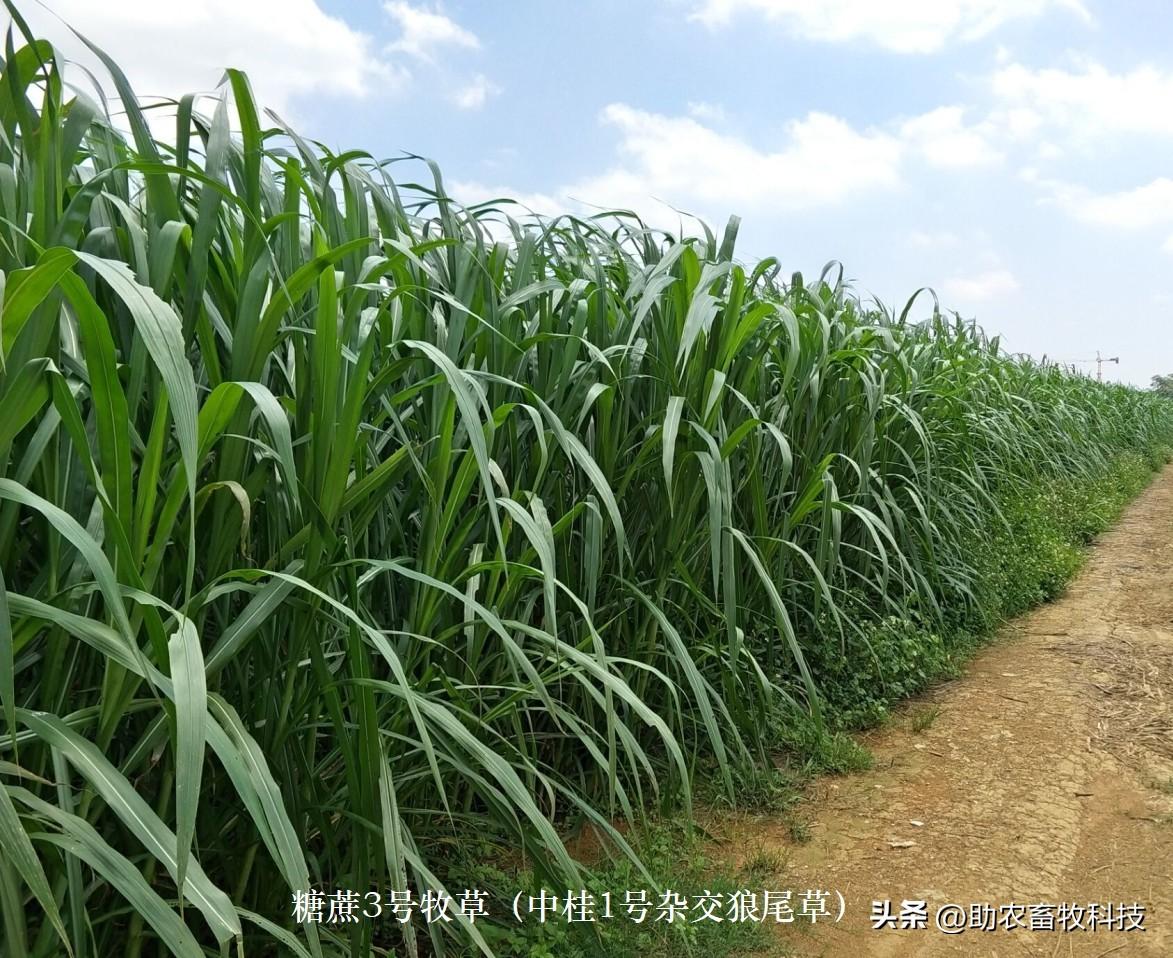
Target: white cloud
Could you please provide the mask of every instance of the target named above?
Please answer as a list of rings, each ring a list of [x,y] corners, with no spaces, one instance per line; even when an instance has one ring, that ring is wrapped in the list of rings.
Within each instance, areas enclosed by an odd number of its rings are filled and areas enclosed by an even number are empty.
[[[418,6],[403,0],[387,0],[383,5],[383,9],[399,28],[400,36],[384,48],[388,54],[403,54],[409,58],[435,67],[439,66],[439,55],[459,49],[478,51],[482,45],[478,37],[442,12],[439,7]],[[482,73],[478,73],[469,80],[446,95],[448,100],[461,110],[480,110],[490,98],[501,92],[501,88]]]
[[[815,112],[786,124],[786,146],[776,151],[764,151],[736,137],[718,132],[689,117],[673,117],[642,111],[617,102],[602,110],[602,121],[618,129],[620,162],[605,172],[566,187],[566,191],[587,204],[647,208],[649,196],[679,207],[696,207],[698,211],[751,213],[762,208],[775,211],[800,209],[838,202],[854,194],[893,187],[899,182],[900,143],[887,133],[876,131],[858,132],[840,118]]]
[[[946,295],[968,303],[985,301],[1017,291],[1020,287],[1016,277],[1007,269],[994,269],[974,275],[951,277],[944,282],[943,289]]]
[[[156,0],[49,0],[54,13],[108,53],[126,73],[139,95],[175,97],[191,92],[212,91],[228,66],[247,71],[260,105],[285,112],[293,98],[309,94],[364,95],[377,84],[380,91],[403,83],[403,75],[379,60],[370,37],[327,13],[313,0],[192,0],[183,4],[160,3]],[[28,4],[23,11],[32,29],[53,41],[66,56],[93,68],[97,61],[60,21],[36,4]]]
[[[948,249],[957,247],[961,242],[961,237],[951,231],[930,231],[914,230],[906,237],[909,245],[919,249]]]
[[[712,27],[726,23],[739,14],[752,12],[778,22],[797,35],[809,39],[833,42],[863,40],[898,53],[932,53],[954,41],[971,41],[988,35],[1012,20],[1037,18],[1052,8],[1063,9],[1088,22],[1092,18],[1081,0],[885,0],[822,0],[693,0],[694,18]]]
[[[904,161],[913,153],[932,166],[955,170],[997,164],[1004,158],[991,142],[1001,129],[992,119],[967,125],[962,107],[945,107],[878,129],[857,130],[841,118],[818,112],[785,123],[780,145],[769,149],[700,121],[721,114],[710,104],[689,103],[689,115],[665,115],[642,110],[621,102],[604,107],[599,120],[620,133],[614,160],[598,173],[559,186],[552,195],[542,194],[541,212],[606,208],[633,208],[654,225],[675,229],[679,222],[678,210],[704,217],[767,214],[831,206],[857,196],[899,187]],[[958,237],[914,232],[909,242],[924,247],[958,245]]]
[[[988,122],[993,128],[1000,129],[1005,136],[1020,140],[1030,137],[1038,131],[1042,123],[1042,119],[1039,114],[1030,108],[1020,106],[996,108],[989,115]]]
[[[995,96],[1005,103],[1027,108],[1048,122],[1081,137],[1114,133],[1173,134],[1173,112],[1163,107],[1173,101],[1173,73],[1148,65],[1141,65],[1125,73],[1113,73],[1100,64],[1086,60],[1073,69],[1031,69],[1015,62],[995,71],[989,82]]]
[[[950,169],[998,165],[1003,159],[1003,154],[993,146],[991,139],[997,135],[995,125],[988,120],[972,127],[964,122],[964,108],[957,106],[944,106],[906,121],[900,127],[901,136],[932,166]]]
[[[719,104],[715,104],[704,101],[690,101],[687,105],[688,113],[695,118],[702,121],[707,120],[717,122],[723,122],[726,118],[725,109]]]
[[[1169,235],[1163,243],[1161,247],[1163,252],[1173,255],[1173,235]]]
[[[482,108],[489,98],[501,92],[501,88],[482,74],[477,74],[468,84],[455,91],[451,97],[452,102],[461,109],[473,110]]]
[[[1141,229],[1173,222],[1173,179],[1159,177],[1146,184],[1132,189],[1106,193],[1095,193],[1082,186],[1054,180],[1035,179],[1046,194],[1045,202],[1058,207],[1077,219],[1091,224],[1126,229]]]
[[[421,60],[430,61],[439,49],[449,47],[476,49],[480,48],[480,42],[476,35],[461,26],[438,10],[413,5],[403,0],[391,0],[384,4],[384,10],[398,25],[402,31],[400,38],[388,46],[388,51],[399,51]]]

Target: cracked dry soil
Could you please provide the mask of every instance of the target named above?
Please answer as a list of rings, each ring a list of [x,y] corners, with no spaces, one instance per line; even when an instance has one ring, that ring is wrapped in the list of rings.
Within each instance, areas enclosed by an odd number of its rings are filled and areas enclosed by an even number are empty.
[[[779,927],[795,955],[861,958],[932,958],[957,955],[1104,958],[1109,955],[1173,958],[1173,466],[1168,466],[1093,547],[1083,570],[1061,598],[1009,624],[996,641],[971,661],[963,677],[941,685],[900,709],[888,725],[862,738],[877,759],[871,771],[842,778],[822,778],[811,787],[799,811],[810,821],[810,841],[796,845],[777,819],[743,818],[718,825],[740,863],[763,851],[784,857],[788,887],[839,890],[848,902],[843,921]],[[1141,902],[1146,906],[1145,931],[968,931],[952,937],[931,927],[935,907],[948,902],[1002,904]],[[884,899],[928,900],[929,928],[922,930],[872,930],[871,901]],[[910,718],[926,708],[940,711],[920,733]]]

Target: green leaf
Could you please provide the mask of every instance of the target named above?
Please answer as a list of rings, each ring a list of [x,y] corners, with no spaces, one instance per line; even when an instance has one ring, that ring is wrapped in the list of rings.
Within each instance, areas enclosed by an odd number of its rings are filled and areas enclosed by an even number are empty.
[[[17,718],[44,742],[59,750],[94,788],[130,831],[164,867],[177,883],[179,873],[176,837],[135,790],[131,784],[102,754],[97,747],[83,738],[54,716],[20,709]],[[212,884],[193,857],[188,863],[183,894],[203,915],[219,942],[224,942],[241,935],[241,926],[227,895]]]
[[[204,662],[198,634],[192,621],[184,617],[168,642],[176,726],[176,845],[177,849],[176,878],[178,893],[183,895],[199,805],[206,735],[207,699]]]
[[[67,953],[72,955],[73,951],[48,880],[34,849],[32,843],[21,822],[6,786],[0,783],[0,848],[6,861],[12,864],[32,893]]]

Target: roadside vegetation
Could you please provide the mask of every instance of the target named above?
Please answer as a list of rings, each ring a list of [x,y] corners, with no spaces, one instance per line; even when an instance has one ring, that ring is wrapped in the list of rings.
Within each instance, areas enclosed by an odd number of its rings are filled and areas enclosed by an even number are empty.
[[[898,312],[860,301],[833,266],[814,279],[736,258],[736,219],[721,234],[665,235],[626,213],[538,220],[503,202],[462,209],[448,198],[437,167],[327,151],[258,109],[244,75],[229,70],[220,97],[182,98],[166,133],[107,60],[106,99],[65,85],[56,51],[17,32],[8,41],[0,84],[0,950],[11,956],[215,955],[540,954],[509,922],[293,924],[294,890],[468,888],[479,882],[578,889],[614,879],[655,885],[700,874],[695,863],[672,864],[648,816],[688,823],[694,795],[733,802],[768,794],[778,749],[825,769],[862,761],[841,731],[869,723],[946,669],[1006,617],[1056,595],[1078,564],[1081,549],[1168,458],[1171,400],[1015,356],[922,293]],[[591,833],[609,852],[594,874],[566,852],[565,837]],[[685,953],[645,940],[598,943],[597,954]]]

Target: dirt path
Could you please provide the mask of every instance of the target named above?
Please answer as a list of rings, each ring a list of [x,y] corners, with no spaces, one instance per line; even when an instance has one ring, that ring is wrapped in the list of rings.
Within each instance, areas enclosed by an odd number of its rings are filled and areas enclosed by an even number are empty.
[[[811,820],[811,841],[796,846],[778,821],[743,820],[723,827],[742,861],[763,851],[785,855],[792,887],[839,890],[848,903],[842,923],[786,928],[781,932],[799,955],[863,958],[954,956],[1173,956],[1173,469],[1170,465],[1094,548],[1085,569],[1062,598],[1010,624],[1001,639],[973,660],[964,676],[905,706],[890,724],[864,740],[876,757],[875,769],[857,776],[819,780],[801,809]],[[1144,903],[1146,932],[1004,930],[946,935],[932,927],[937,907],[945,904]],[[870,915],[874,899],[891,899],[897,915],[904,899],[928,901],[929,928],[922,930],[873,930]],[[916,733],[915,717],[941,710],[927,727]]]

